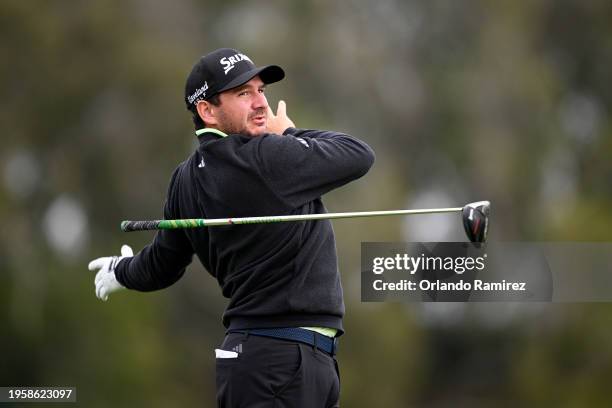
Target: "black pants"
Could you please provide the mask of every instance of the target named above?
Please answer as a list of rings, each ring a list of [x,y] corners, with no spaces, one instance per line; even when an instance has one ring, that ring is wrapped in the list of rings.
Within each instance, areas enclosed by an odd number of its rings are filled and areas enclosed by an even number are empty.
[[[284,407],[326,408],[339,406],[339,374],[336,358],[307,344],[239,333],[231,333],[226,336],[219,349],[238,352],[238,358],[216,358],[216,367],[217,405],[224,408],[247,407],[253,408]]]

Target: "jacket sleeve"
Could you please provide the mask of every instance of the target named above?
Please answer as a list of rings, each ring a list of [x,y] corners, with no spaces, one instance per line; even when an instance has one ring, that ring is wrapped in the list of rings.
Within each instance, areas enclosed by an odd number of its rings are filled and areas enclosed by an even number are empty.
[[[142,291],[152,291],[165,288],[173,284],[182,277],[187,266],[191,263],[194,251],[183,230],[160,230],[156,234],[151,244],[147,245],[137,254],[133,257],[124,259],[119,263],[115,272],[117,280],[127,288]],[[173,207],[176,199],[175,188],[176,179],[179,172],[180,166],[172,176],[164,209],[164,219],[173,219],[175,212]]]
[[[290,127],[283,136],[270,134],[262,137],[258,144],[255,156],[258,161],[257,166],[272,189],[291,206],[299,206],[366,174],[375,160],[374,152],[367,144],[346,134],[328,131],[295,129]]]

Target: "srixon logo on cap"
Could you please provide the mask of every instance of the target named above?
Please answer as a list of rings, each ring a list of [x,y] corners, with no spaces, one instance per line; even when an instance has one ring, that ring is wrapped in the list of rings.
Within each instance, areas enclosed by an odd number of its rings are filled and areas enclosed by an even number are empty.
[[[246,60],[252,63],[252,62],[249,57],[241,53],[239,53],[229,57],[224,57],[219,60],[220,64],[224,67],[224,72],[227,76],[227,74],[231,69],[233,69],[236,63]]]

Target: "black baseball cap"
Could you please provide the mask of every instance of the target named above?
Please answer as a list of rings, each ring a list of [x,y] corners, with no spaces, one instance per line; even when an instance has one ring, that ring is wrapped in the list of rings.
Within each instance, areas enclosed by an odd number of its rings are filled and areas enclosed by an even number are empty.
[[[277,82],[283,79],[285,74],[282,68],[276,65],[269,65],[257,68],[249,57],[237,50],[228,48],[222,48],[214,51],[200,58],[194,66],[186,81],[185,90],[185,100],[187,109],[193,110],[199,100],[207,100],[213,96],[222,92],[242,85],[258,75],[265,84]]]

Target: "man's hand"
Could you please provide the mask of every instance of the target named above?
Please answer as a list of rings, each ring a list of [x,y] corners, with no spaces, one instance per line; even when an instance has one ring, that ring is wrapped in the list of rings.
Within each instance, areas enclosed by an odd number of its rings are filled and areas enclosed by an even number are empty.
[[[286,104],[283,100],[279,101],[276,116],[270,107],[268,105],[267,118],[267,128],[268,132],[276,134],[282,135],[287,128],[291,127],[295,127],[295,125],[291,119],[287,116],[286,109]]]
[[[121,248],[121,256],[103,257],[95,259],[89,263],[88,268],[91,271],[98,271],[95,277],[96,296],[103,301],[107,301],[108,297],[111,293],[124,288],[117,280],[115,276],[115,269],[119,261],[127,257],[133,257],[133,250],[127,245],[123,245]]]

